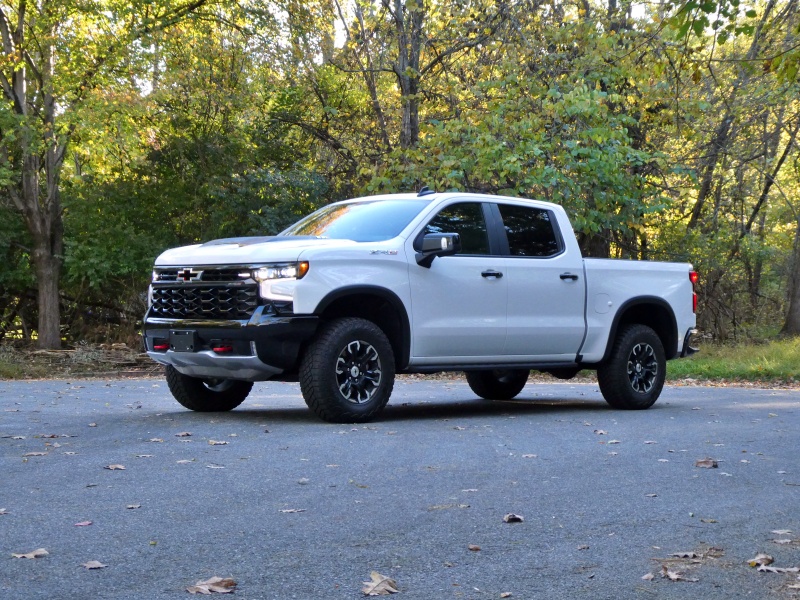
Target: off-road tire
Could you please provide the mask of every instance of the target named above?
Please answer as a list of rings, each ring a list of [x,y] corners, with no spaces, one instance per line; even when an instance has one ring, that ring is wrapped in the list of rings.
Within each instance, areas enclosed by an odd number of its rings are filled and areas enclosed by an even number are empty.
[[[468,383],[473,392],[482,398],[489,400],[510,400],[517,396],[525,386],[530,374],[530,370],[511,369],[513,370],[491,370],[469,371],[465,372]]]
[[[171,393],[180,404],[190,410],[201,412],[220,412],[229,411],[237,407],[245,400],[252,388],[254,383],[229,379],[204,379],[188,376],[179,372],[170,365],[166,365],[166,379]]]
[[[380,413],[388,402],[394,385],[395,367],[393,350],[386,336],[378,326],[365,319],[348,317],[330,321],[322,327],[305,352],[300,365],[299,375],[301,391],[307,405],[321,420],[337,423],[361,423],[370,421]]]
[[[621,329],[615,341],[608,361],[598,368],[597,375],[600,390],[607,403],[616,409],[637,410],[649,408],[656,402],[663,388],[666,372],[666,357],[661,340],[651,328],[640,324],[633,324]]]

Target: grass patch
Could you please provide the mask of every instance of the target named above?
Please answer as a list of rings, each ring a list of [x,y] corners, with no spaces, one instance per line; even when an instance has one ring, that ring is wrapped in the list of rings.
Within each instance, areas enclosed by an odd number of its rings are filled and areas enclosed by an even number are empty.
[[[753,381],[763,381],[793,383],[800,380],[800,337],[789,339],[772,341],[762,344],[745,344],[733,346],[703,345],[700,352],[687,358],[668,362],[668,380],[692,378],[700,380]]]

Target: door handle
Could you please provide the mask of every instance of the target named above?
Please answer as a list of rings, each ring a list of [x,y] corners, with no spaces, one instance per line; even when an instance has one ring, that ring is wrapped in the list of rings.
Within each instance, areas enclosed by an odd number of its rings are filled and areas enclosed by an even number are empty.
[[[503,274],[503,273],[498,271],[492,270],[486,270],[481,273],[482,277],[487,278],[494,278],[498,279],[502,278]]]
[[[571,280],[576,281],[578,280],[578,276],[577,274],[569,273],[563,273],[559,276],[561,280]]]

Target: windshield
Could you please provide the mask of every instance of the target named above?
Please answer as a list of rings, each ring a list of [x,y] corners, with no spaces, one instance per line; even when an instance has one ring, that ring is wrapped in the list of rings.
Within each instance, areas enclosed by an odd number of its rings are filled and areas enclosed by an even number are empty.
[[[355,203],[331,205],[324,207],[301,220],[281,233],[282,236],[313,236],[323,238],[352,240],[358,242],[367,242],[384,241],[396,237],[427,204],[429,200],[369,200]]]

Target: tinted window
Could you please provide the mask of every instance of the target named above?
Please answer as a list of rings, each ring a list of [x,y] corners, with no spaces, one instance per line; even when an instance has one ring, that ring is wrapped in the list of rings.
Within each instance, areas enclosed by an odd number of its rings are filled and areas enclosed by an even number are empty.
[[[322,238],[347,239],[359,242],[383,241],[396,237],[429,202],[428,200],[372,200],[361,202],[329,205],[311,214],[284,231],[279,235],[296,236],[308,235]]]
[[[499,208],[507,235],[511,256],[529,256],[542,257],[556,255],[559,251],[557,237],[554,230],[549,211],[537,208],[514,205],[507,205],[499,204]]]
[[[488,254],[489,250],[486,224],[481,203],[461,203],[450,205],[438,213],[428,224],[425,229],[424,233],[458,233],[460,237],[462,246],[461,254]]]

